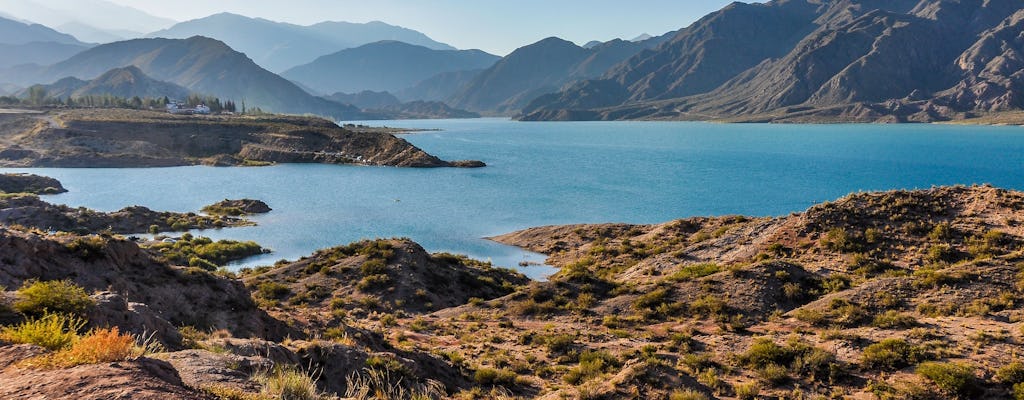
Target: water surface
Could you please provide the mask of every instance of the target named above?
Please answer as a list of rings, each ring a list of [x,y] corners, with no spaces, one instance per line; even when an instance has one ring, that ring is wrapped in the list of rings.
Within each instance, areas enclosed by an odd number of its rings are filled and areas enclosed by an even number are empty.
[[[275,211],[255,218],[260,226],[201,232],[210,237],[255,240],[276,252],[241,263],[248,266],[301,257],[315,250],[365,238],[410,237],[431,251],[453,251],[506,266],[542,261],[544,257],[481,239],[493,235],[539,225],[599,222],[656,223],[689,216],[739,214],[758,216],[783,215],[857,191],[925,188],[936,185],[985,183],[1024,190],[1024,128],[938,125],[775,125],[674,122],[569,122],[523,123],[497,119],[424,121],[366,121],[368,125],[444,129],[404,136],[407,140],[444,159],[480,159],[490,166],[480,169],[419,169],[318,165],[285,165],[256,168],[189,167],[138,169],[6,169],[58,177],[71,192],[47,197],[49,201],[110,211],[135,203],[159,210],[192,211],[222,199],[247,197],[265,200]],[[536,278],[551,272],[546,267],[527,267],[523,271]]]

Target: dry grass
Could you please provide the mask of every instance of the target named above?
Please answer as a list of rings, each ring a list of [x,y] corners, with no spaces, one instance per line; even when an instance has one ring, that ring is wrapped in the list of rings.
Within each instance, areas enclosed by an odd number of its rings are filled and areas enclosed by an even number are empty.
[[[128,360],[139,357],[145,353],[145,347],[138,346],[133,336],[119,332],[118,327],[94,330],[79,339],[69,348],[53,353],[29,359],[22,362],[22,366],[33,368],[55,369],[60,368],[68,368],[80,365],[105,363]]]
[[[41,317],[27,320],[17,325],[5,327],[0,330],[0,340],[13,343],[37,345],[53,351],[64,349],[75,343],[79,338],[78,332],[87,323],[82,318],[60,314],[46,314]]]

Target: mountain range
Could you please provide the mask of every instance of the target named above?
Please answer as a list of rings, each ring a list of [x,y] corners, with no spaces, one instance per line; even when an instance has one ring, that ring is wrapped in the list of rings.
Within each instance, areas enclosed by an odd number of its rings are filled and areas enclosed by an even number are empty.
[[[393,40],[438,50],[456,50],[451,46],[434,41],[420,32],[376,21],[367,23],[325,22],[307,26],[278,22],[228,13],[221,13],[202,18],[179,23],[169,28],[151,33],[146,37],[187,38],[194,36],[204,36],[219,39],[235,49],[248,55],[258,64],[271,71],[278,73],[299,65],[309,63],[319,57],[342,50],[384,40]]]
[[[590,48],[581,47],[571,42],[555,37],[550,37],[514,51],[461,86],[449,99],[449,103],[456,107],[474,111],[502,114],[515,113],[537,96],[556,91],[562,86],[572,81],[600,76],[608,69],[647,48],[659,39],[654,38],[641,42],[615,40],[595,45]]]
[[[351,118],[359,115],[358,109],[310,95],[294,84],[258,66],[244,54],[235,51],[220,41],[203,37],[193,37],[188,39],[138,39],[101,45],[85,51],[57,64],[42,68],[19,68],[0,73],[0,81],[7,81],[25,86],[33,83],[52,82],[67,76],[89,81],[115,68],[134,66],[153,79],[173,83],[196,93],[211,95],[271,111],[286,113],[311,113],[339,118]]]
[[[17,18],[42,24],[75,36],[79,40],[92,43],[103,43],[130,38],[141,37],[143,33],[165,28],[174,24],[173,20],[154,16],[132,7],[122,5],[103,0],[0,0],[0,8],[7,14]]]
[[[280,74],[284,77],[327,93],[339,92],[382,91],[395,92],[412,86],[421,81],[441,73],[480,69],[490,67],[500,58],[479,50],[437,50],[396,41],[380,41],[322,56],[311,63],[292,68]]]
[[[571,119],[723,119],[743,121],[931,121],[963,118],[982,112],[1021,109],[1024,86],[1024,35],[1024,4],[1017,0],[778,0],[760,4],[734,3],[678,32],[670,41],[653,50],[641,52],[598,78],[581,82],[534,100],[523,111],[523,120]]]
[[[89,48],[90,44],[82,43],[72,36],[38,24],[30,24],[10,19],[0,17],[0,54],[4,54],[0,61],[0,69],[25,64],[39,64],[43,65],[58,62]]]

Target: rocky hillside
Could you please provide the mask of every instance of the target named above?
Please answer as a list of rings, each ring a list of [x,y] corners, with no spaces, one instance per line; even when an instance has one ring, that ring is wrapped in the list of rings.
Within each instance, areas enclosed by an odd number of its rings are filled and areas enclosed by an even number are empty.
[[[932,121],[969,118],[978,114],[1021,109],[1024,105],[1018,98],[1021,85],[1016,66],[1023,6],[1013,0],[904,0],[898,1],[838,0],[824,1],[796,0],[751,4],[734,3],[680,31],[675,38],[654,50],[639,54],[595,80],[581,82],[558,93],[540,97],[524,109],[524,119],[721,119],[745,121]]]
[[[32,320],[34,281],[65,280],[92,291],[87,321],[94,326],[113,325],[129,331],[156,330],[167,348],[120,359],[52,369],[38,367],[53,352],[31,344],[0,344],[0,394],[66,396],[65,385],[116,390],[102,382],[120,382],[144,397],[156,389],[188,398],[281,398],[274,388],[287,380],[307,398],[557,398],[748,399],[783,398],[932,399],[1006,399],[1024,395],[1024,364],[1018,359],[1024,318],[1024,193],[983,186],[855,194],[780,218],[698,217],[651,225],[609,224],[538,227],[494,239],[544,253],[560,271],[545,282],[528,282],[520,275],[449,254],[430,254],[406,239],[364,241],[321,251],[304,258],[232,274],[168,266],[126,240],[104,236],[45,235],[32,231],[0,228],[0,286],[11,288],[0,297],[0,338],[15,338],[15,322]],[[67,289],[55,298],[74,299],[75,290]]]
[[[442,167],[456,165],[437,158],[388,133],[355,132],[344,129],[331,121],[319,118],[275,115],[255,116],[185,116],[149,111],[102,109],[51,111],[46,114],[0,114],[0,165],[10,166],[89,167],[142,167],[208,164],[213,165],[258,165],[270,163],[320,163],[399,166],[406,167]]]

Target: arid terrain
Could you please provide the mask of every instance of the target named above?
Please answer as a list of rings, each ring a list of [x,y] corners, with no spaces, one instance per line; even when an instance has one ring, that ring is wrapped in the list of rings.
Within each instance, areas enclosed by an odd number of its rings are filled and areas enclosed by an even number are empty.
[[[560,272],[543,282],[453,254],[430,254],[408,239],[368,240],[321,251],[301,259],[238,272],[185,265],[168,254],[112,235],[44,234],[32,228],[9,226],[0,229],[0,284],[4,287],[0,355],[0,396],[66,398],[66,387],[90,387],[90,398],[109,398],[133,391],[140,398],[160,398],[158,393],[197,399],[341,398],[743,399],[772,398],[932,399],[1021,398],[1024,394],[1024,364],[1018,360],[1024,317],[1024,193],[983,186],[855,194],[780,218],[697,217],[653,225],[608,224],[537,227],[493,239],[543,253]],[[69,365],[58,356],[69,350],[48,350],[14,333],[16,324],[39,320],[42,310],[26,305],[44,281],[77,287],[89,299],[58,304],[84,317],[80,332],[111,325],[159,344],[117,361]],[[303,397],[282,397],[281,384],[289,380],[302,388]],[[175,248],[183,252],[200,249],[200,239],[187,239]],[[54,297],[73,299],[66,287]]]

